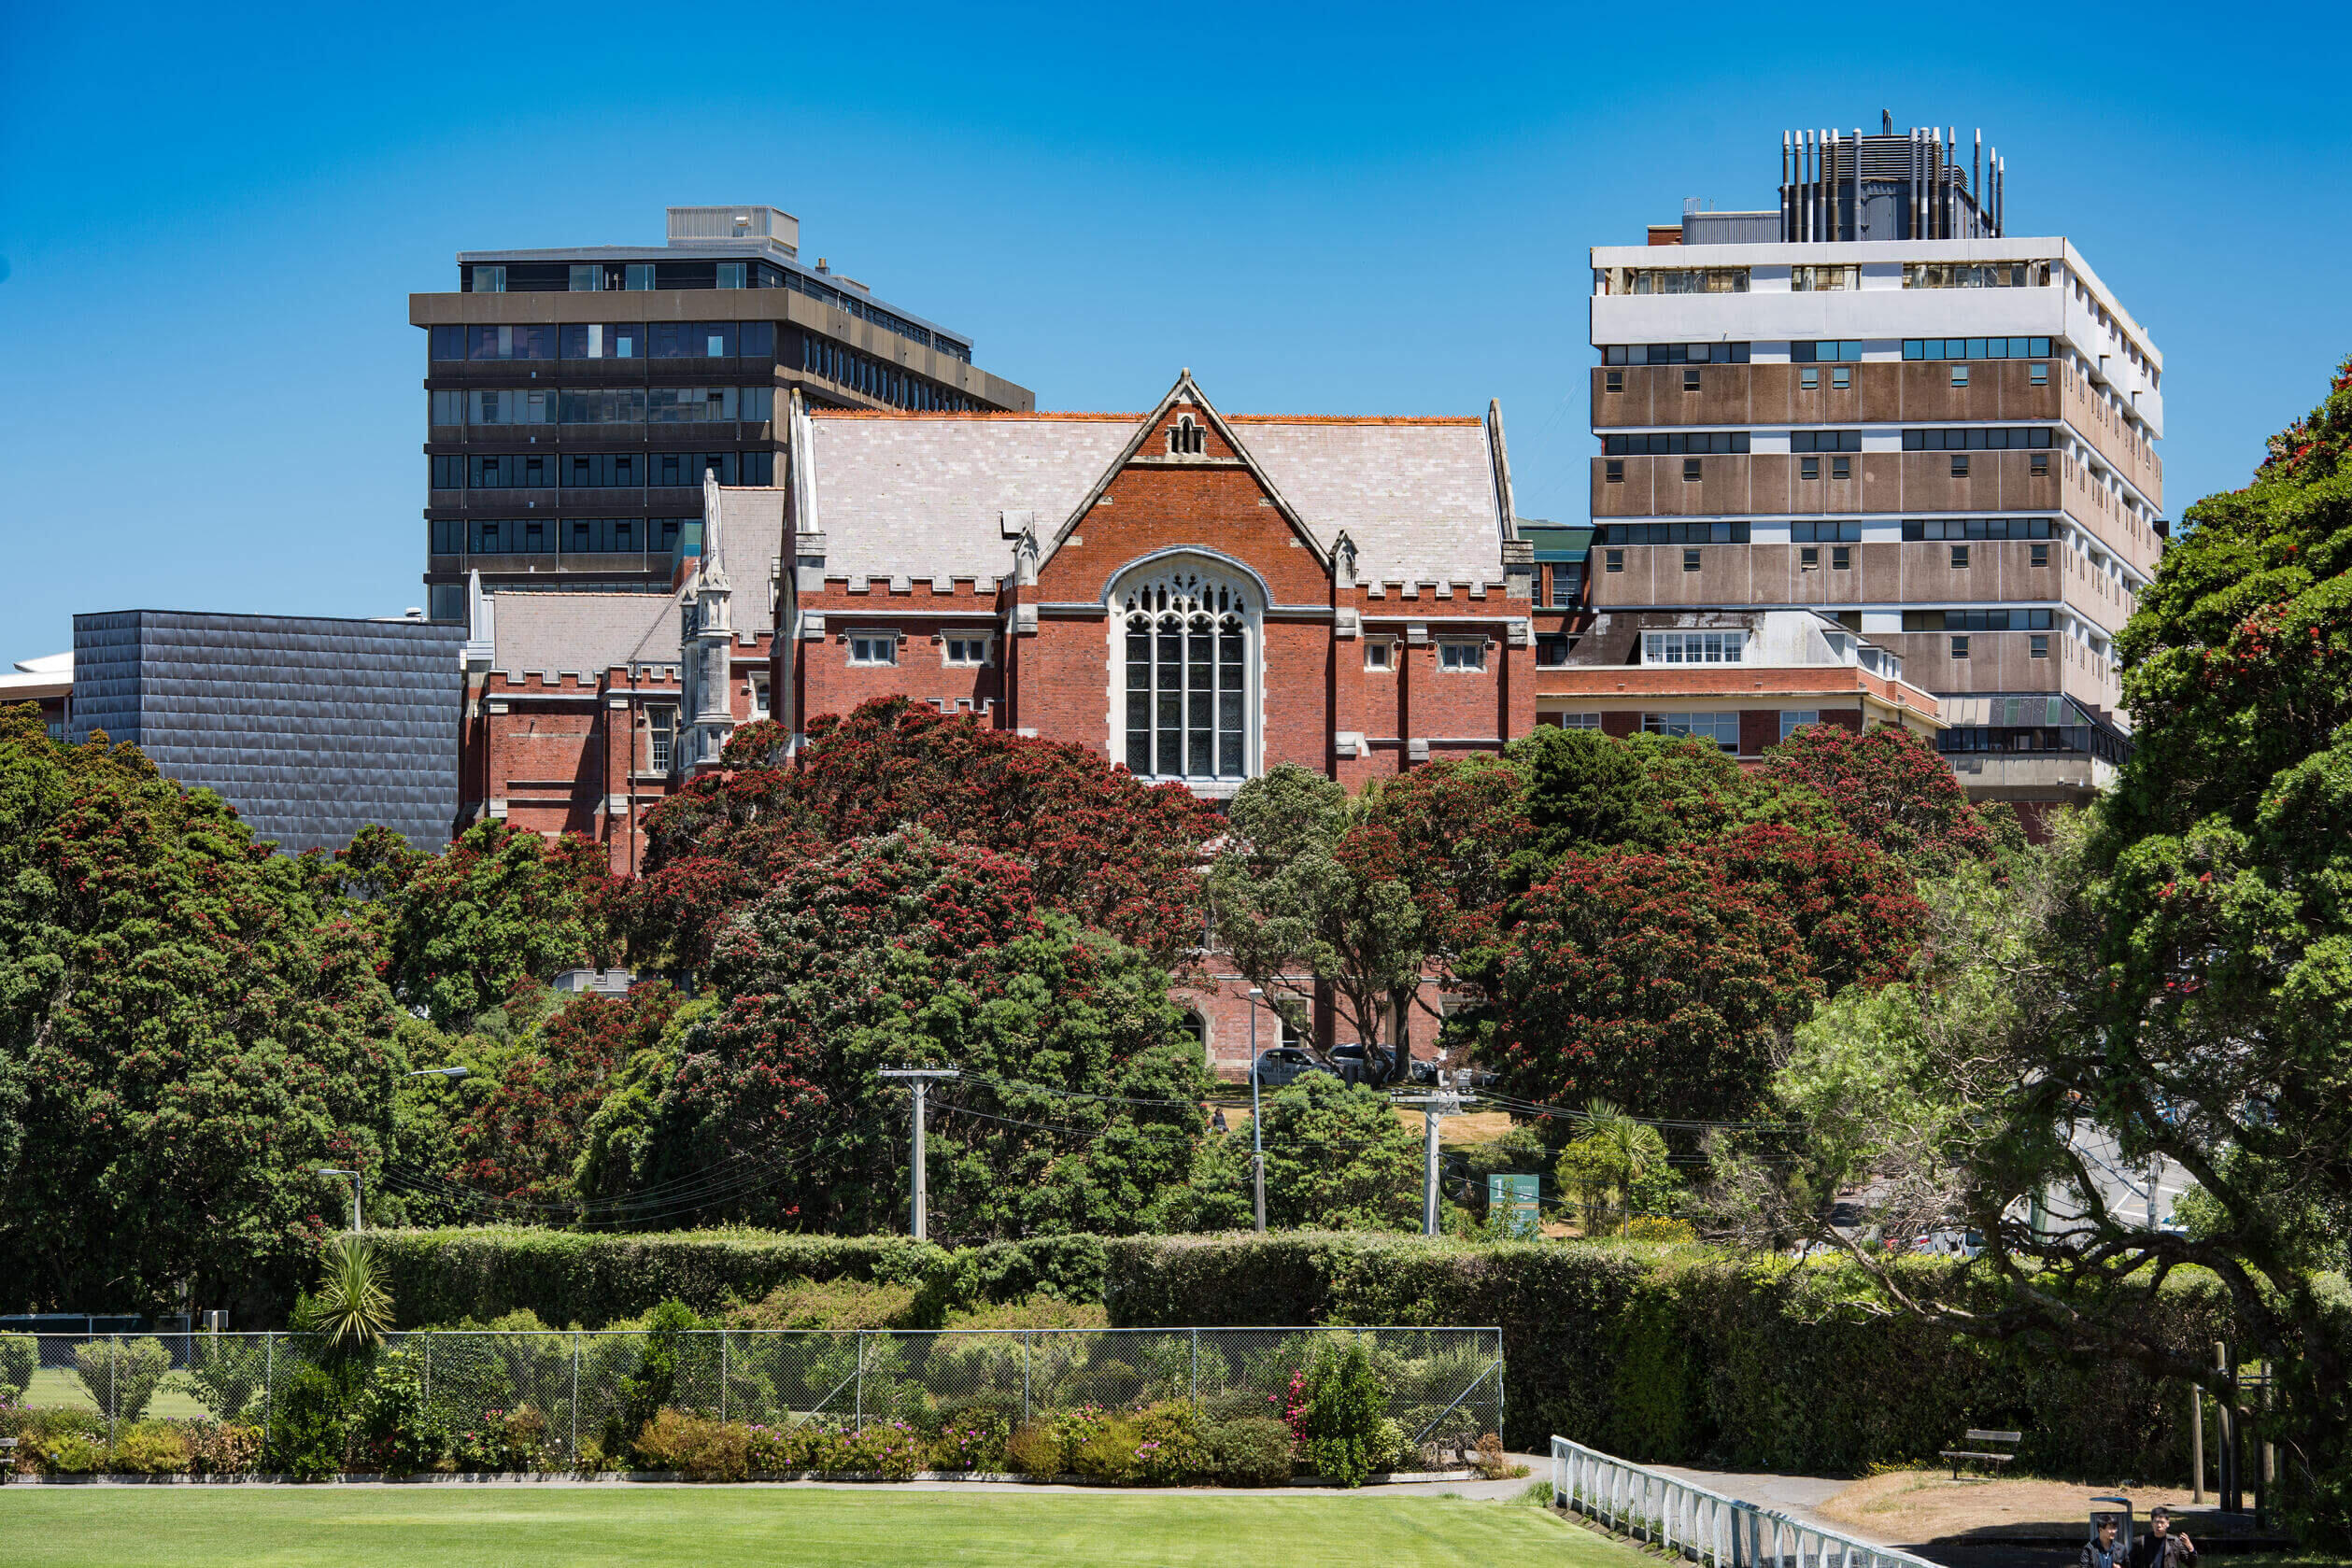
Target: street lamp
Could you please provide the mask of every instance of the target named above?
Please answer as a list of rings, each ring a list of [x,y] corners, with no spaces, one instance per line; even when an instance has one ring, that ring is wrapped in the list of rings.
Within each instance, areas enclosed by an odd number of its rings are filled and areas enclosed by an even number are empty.
[[[1264,994],[1262,987],[1251,986],[1247,994],[1250,1000],[1250,1072],[1253,1109],[1253,1156],[1255,1231],[1262,1235],[1266,1228],[1265,1181],[1259,1082],[1261,1067],[1257,1045],[1257,1024],[1258,1004]]]
[[[351,1229],[356,1235],[361,1228],[362,1217],[361,1208],[363,1183],[363,1177],[361,1171],[330,1167],[317,1167],[317,1174],[349,1179],[353,1183],[352,1220]]]

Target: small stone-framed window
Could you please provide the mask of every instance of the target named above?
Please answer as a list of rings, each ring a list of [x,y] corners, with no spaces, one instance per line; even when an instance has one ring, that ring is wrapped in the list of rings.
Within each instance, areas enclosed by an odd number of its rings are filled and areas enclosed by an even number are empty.
[[[942,661],[949,667],[983,667],[989,663],[990,640],[985,635],[947,633],[942,637]]]
[[[895,633],[887,631],[852,634],[846,639],[849,652],[849,663],[854,666],[887,666],[897,664],[898,639]]]
[[[1438,643],[1439,667],[1442,671],[1470,672],[1484,671],[1486,664],[1486,643],[1482,641],[1449,641]]]
[[[1205,428],[1187,414],[1181,417],[1168,431],[1169,449],[1172,455],[1201,455],[1205,453]]]
[[[1364,645],[1365,668],[1367,671],[1387,671],[1394,667],[1394,640],[1384,637],[1367,638]]]

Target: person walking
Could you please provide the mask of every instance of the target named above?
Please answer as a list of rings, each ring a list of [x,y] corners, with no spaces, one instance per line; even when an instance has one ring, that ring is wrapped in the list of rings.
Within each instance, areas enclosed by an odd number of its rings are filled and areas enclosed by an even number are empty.
[[[2134,1543],[2131,1551],[2129,1568],[2189,1568],[2196,1557],[2197,1549],[2191,1538],[2184,1532],[2172,1531],[2169,1508],[2158,1504],[2149,1514],[2149,1533]]]
[[[2127,1554],[2117,1547],[2118,1519],[2112,1514],[2104,1513],[2095,1517],[2093,1537],[2082,1547],[2078,1561],[2078,1568],[2131,1568]]]

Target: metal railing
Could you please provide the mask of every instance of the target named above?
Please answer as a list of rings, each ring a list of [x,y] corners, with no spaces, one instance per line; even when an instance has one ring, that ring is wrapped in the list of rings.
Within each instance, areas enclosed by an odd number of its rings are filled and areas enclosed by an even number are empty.
[[[1716,1568],[1941,1568],[1917,1555],[1868,1543],[1709,1490],[1659,1471],[1630,1462],[1555,1435],[1551,1439],[1553,1501],[1557,1505],[1581,1514],[1610,1531]]]
[[[1174,1329],[869,1331],[692,1330],[680,1335],[669,1407],[764,1425],[821,1424],[857,1431],[877,1422],[930,1418],[956,1405],[985,1405],[1013,1423],[1086,1405],[1116,1408],[1183,1397],[1211,1404],[1254,1404],[1282,1417],[1294,1374],[1308,1366],[1318,1338],[1364,1335],[1392,1417],[1413,1444],[1464,1448],[1503,1425],[1501,1332],[1494,1328],[1198,1328]],[[147,1335],[0,1335],[35,1346],[27,1384],[0,1396],[27,1406],[71,1406],[103,1415],[108,1430],[145,1419],[205,1419],[264,1425],[291,1379],[319,1360],[319,1343],[307,1334],[198,1334]],[[377,1358],[403,1357],[430,1417],[457,1430],[501,1412],[535,1411],[550,1449],[571,1455],[624,1410],[623,1380],[639,1374],[647,1337],[642,1331],[428,1331],[388,1335]],[[0,1341],[0,1383],[10,1378],[9,1345]]]

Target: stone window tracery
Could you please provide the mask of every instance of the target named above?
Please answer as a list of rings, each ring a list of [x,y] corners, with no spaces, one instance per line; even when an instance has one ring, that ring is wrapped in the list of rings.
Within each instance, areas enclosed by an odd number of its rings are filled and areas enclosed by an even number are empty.
[[[1205,427],[1196,422],[1190,415],[1183,415],[1168,431],[1169,449],[1171,455],[1205,455]]]
[[[1126,588],[1118,603],[1124,630],[1125,762],[1138,776],[1199,782],[1239,781],[1246,776],[1248,694],[1254,663],[1248,593],[1239,586],[1185,568],[1153,577]]]

